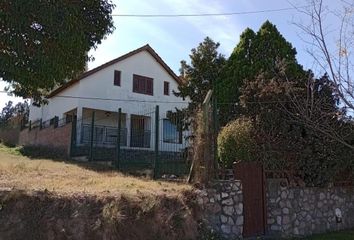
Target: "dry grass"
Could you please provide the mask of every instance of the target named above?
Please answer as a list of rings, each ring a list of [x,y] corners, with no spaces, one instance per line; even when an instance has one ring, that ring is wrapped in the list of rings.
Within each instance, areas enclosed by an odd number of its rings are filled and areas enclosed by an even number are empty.
[[[138,178],[124,175],[113,170],[101,171],[95,171],[77,163],[56,161],[45,159],[30,159],[21,155],[18,149],[14,148],[10,148],[0,145],[0,188],[14,188],[27,191],[42,190],[55,191],[56,193],[65,195],[70,194],[81,194],[79,193],[98,195],[109,195],[113,196],[123,194],[128,195],[147,194],[158,195],[162,194],[169,195],[176,195],[191,188],[185,184],[155,181],[143,178]]]

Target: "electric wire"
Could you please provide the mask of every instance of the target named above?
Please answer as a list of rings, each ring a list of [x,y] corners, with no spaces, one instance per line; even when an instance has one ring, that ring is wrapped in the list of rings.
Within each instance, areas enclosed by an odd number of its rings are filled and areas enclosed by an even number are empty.
[[[113,17],[134,17],[155,18],[167,18],[186,17],[199,17],[220,16],[224,16],[241,15],[254,14],[265,13],[278,12],[294,10],[301,8],[306,8],[310,6],[311,5],[305,5],[307,6],[291,7],[274,9],[270,9],[251,11],[234,12],[214,13],[202,13],[182,14],[112,14]]]

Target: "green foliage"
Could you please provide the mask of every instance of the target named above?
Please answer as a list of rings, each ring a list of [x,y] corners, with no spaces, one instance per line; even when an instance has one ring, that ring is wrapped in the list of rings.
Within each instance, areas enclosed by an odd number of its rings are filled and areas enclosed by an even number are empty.
[[[9,101],[9,102],[5,104],[5,106],[2,110],[0,114],[0,126],[7,124],[9,119],[15,116],[22,116],[23,121],[26,122],[27,122],[29,115],[29,105],[27,101],[17,103],[15,106],[12,101]]]
[[[22,147],[17,147],[12,145],[8,146],[6,143],[2,142],[0,142],[0,152],[3,152],[8,153],[14,155],[18,155],[18,156],[22,155],[21,152]]]
[[[11,85],[11,90],[15,95],[34,98],[38,102],[42,101],[41,97],[66,80],[76,77],[84,68],[86,61],[90,59],[86,54],[92,48],[96,48],[103,38],[114,30],[111,14],[114,6],[110,0],[61,1],[40,0],[29,1],[16,0],[12,1],[0,1],[0,77]]]
[[[200,107],[208,91],[212,89],[215,82],[220,73],[223,66],[225,62],[225,57],[218,52],[219,43],[215,43],[213,40],[208,37],[206,37],[202,43],[200,43],[198,47],[191,50],[190,59],[191,63],[189,65],[185,60],[181,61],[181,67],[180,71],[182,76],[184,76],[184,82],[186,83],[178,87],[178,92],[173,93],[177,96],[184,98],[190,98],[190,103],[188,109],[189,112],[193,112]]]
[[[240,115],[241,109],[238,104],[241,93],[240,91],[246,82],[255,78],[261,73],[266,77],[270,77],[283,70],[282,67],[286,64],[286,74],[293,76],[298,75],[302,76],[304,72],[296,60],[296,51],[288,41],[284,38],[273,24],[266,20],[257,33],[248,28],[241,34],[239,42],[227,62],[217,83],[217,98],[219,103],[223,103],[219,107],[221,124],[224,125],[229,121]]]
[[[227,124],[220,132],[217,139],[218,151],[218,156],[222,165],[227,168],[231,168],[233,162],[246,161],[253,161],[257,159],[255,155],[255,150],[257,147],[254,138],[255,135],[253,125],[250,119],[243,118],[239,118]]]
[[[209,228],[206,224],[201,221],[198,225],[198,231],[199,235],[197,239],[200,240],[225,240],[225,239],[221,234],[217,232],[212,229]]]
[[[353,163],[354,151],[338,141],[336,136],[349,136],[353,134],[352,123],[344,117],[345,113],[338,106],[338,101],[333,91],[332,83],[326,75],[319,79],[314,79],[309,71],[309,77],[305,79],[292,78],[281,73],[269,78],[262,75],[247,83],[242,89],[241,101],[244,115],[255,120],[255,138],[257,142],[257,154],[268,170],[285,170],[293,172],[295,178],[300,179],[306,186],[323,186],[333,181],[340,172],[353,170]],[[343,152],[345,152],[348,157],[343,156]],[[307,88],[306,83],[311,83]],[[349,139],[345,140],[349,143]]]
[[[239,43],[228,60],[223,70],[217,85],[218,108],[221,126],[237,118],[247,118],[252,124],[252,130],[248,136],[256,146],[252,151],[253,159],[263,162],[267,170],[285,170],[294,173],[294,177],[307,186],[322,186],[331,182],[344,172],[348,176],[354,172],[354,150],[347,146],[354,143],[353,138],[352,121],[340,107],[338,99],[334,92],[333,82],[325,74],[322,78],[316,79],[311,71],[306,71],[296,61],[296,51],[288,41],[282,36],[274,25],[267,21],[261,27],[257,33],[247,28],[241,35]],[[238,158],[250,159],[249,155],[237,153],[249,153],[250,149],[248,145],[240,145],[236,148],[236,140],[243,140],[237,136],[237,132],[228,134],[235,138],[229,137],[228,144],[221,143],[220,138],[231,127],[227,125],[222,131],[218,140],[219,156],[222,161],[229,165]]]

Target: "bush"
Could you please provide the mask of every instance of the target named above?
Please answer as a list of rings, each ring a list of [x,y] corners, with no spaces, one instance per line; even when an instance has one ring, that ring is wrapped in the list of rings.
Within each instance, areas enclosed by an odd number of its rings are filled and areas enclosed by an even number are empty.
[[[247,161],[252,161],[256,160],[256,156],[255,152],[256,148],[256,144],[254,139],[255,133],[253,125],[250,119],[244,118],[239,118],[227,124],[220,132],[218,136],[217,142],[218,148],[218,156],[221,163],[224,167],[228,168],[232,167],[232,162]]]

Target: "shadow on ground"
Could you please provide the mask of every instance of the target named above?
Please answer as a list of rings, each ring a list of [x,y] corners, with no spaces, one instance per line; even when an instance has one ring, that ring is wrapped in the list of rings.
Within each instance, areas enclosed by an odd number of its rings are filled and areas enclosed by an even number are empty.
[[[40,160],[44,159],[49,160],[60,162],[64,162],[70,164],[76,165],[83,168],[94,171],[99,172],[111,172],[115,170],[117,170],[112,166],[111,166],[109,162],[94,162],[78,161],[70,159],[61,151],[56,151],[52,149],[43,147],[39,147],[27,146],[25,147],[21,147],[17,148],[20,155],[25,156],[31,159],[32,160]]]

